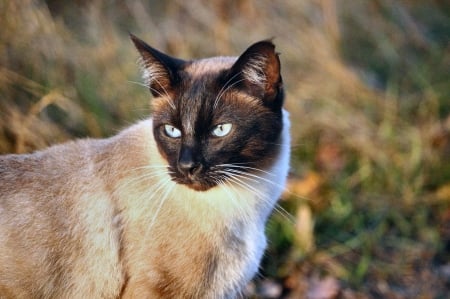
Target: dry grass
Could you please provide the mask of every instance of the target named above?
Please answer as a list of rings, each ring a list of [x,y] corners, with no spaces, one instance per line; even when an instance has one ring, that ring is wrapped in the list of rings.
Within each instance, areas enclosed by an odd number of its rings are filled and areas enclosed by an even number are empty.
[[[127,37],[129,30],[161,50],[183,58],[238,54],[254,41],[274,37],[281,55],[288,107],[293,118],[294,154],[290,190],[281,203],[297,220],[296,224],[275,213],[268,228],[272,242],[265,260],[263,275],[251,293],[257,297],[280,296],[280,290],[286,298],[444,298],[449,289],[450,191],[450,54],[449,50],[450,6],[443,1],[345,1],[321,0],[299,1],[226,1],[222,0],[164,1],[76,1],[69,3],[58,1],[6,1],[0,3],[0,153],[27,152],[75,137],[111,135],[118,129],[148,114],[149,93],[135,82],[140,82],[136,61],[137,55]]]

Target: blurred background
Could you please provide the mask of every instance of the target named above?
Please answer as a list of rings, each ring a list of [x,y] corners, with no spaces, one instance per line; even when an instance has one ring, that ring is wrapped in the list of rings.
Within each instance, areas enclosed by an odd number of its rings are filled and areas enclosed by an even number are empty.
[[[177,57],[188,59],[219,55],[238,55],[254,42],[273,37],[281,56],[283,76],[287,93],[287,107],[292,117],[293,155],[289,186],[267,227],[270,243],[259,275],[248,288],[248,298],[449,298],[450,288],[450,1],[328,0],[239,1],[211,0],[170,1],[96,0],[58,1],[0,0],[0,153],[25,153],[74,138],[110,136],[122,128],[149,115],[150,92],[140,85],[140,73],[136,63],[138,55],[128,37],[128,32],[132,32],[158,49]]]

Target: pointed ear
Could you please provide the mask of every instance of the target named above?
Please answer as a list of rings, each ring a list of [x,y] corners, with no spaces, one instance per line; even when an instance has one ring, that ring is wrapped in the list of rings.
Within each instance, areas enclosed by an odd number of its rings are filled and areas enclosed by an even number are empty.
[[[130,37],[141,56],[141,63],[143,70],[143,77],[146,83],[154,97],[159,97],[167,94],[179,80],[178,75],[178,71],[185,62],[182,60],[171,57],[153,48],[137,37],[130,33]]]
[[[282,80],[280,72],[280,61],[278,55],[275,51],[275,45],[269,40],[264,40],[256,43],[250,46],[237,60],[232,67],[228,78],[233,78],[232,81],[236,82],[236,85],[242,88],[251,95],[268,101],[272,101],[279,98],[280,94],[282,91]]]

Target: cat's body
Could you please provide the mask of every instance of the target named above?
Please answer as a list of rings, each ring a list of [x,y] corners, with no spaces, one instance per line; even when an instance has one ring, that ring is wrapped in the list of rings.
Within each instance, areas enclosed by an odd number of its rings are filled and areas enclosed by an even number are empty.
[[[269,91],[254,90],[246,95],[238,89],[232,91],[230,86],[238,76],[228,70],[240,62],[234,58],[204,60],[182,65],[187,77],[174,79],[174,68],[159,51],[149,54],[146,44],[132,37],[143,58],[147,82],[155,96],[153,118],[139,123],[110,138],[100,140],[88,139],[55,146],[33,154],[0,156],[0,298],[236,298],[257,271],[266,243],[264,233],[265,223],[285,183],[289,160],[289,122],[280,102],[269,108],[258,102],[253,92],[269,95]],[[270,127],[244,118],[250,112],[276,120],[271,134]],[[203,104],[182,106],[188,93],[201,95]],[[258,55],[276,57],[270,42],[264,42]],[[257,145],[251,132],[265,136],[267,144]],[[280,84],[279,99],[272,95],[266,99],[282,101],[281,78],[278,74],[274,84]],[[188,80],[193,83],[181,93],[175,85]],[[214,91],[212,86],[223,74],[225,82]],[[240,135],[240,126],[250,133],[244,141]],[[262,73],[248,73],[255,81]],[[209,134],[199,134],[207,126]],[[261,72],[264,66],[253,64]],[[209,90],[214,97],[208,100]],[[250,105],[241,101],[254,101]]]

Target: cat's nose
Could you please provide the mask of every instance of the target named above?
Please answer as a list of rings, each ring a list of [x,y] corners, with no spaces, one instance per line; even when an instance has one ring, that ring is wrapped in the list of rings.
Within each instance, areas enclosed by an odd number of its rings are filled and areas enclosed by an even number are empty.
[[[180,153],[178,164],[178,170],[183,174],[191,178],[200,172],[202,168],[202,165],[194,158],[195,156],[193,149],[189,148],[183,148],[181,152]]]
[[[180,161],[178,165],[178,167],[179,171],[190,178],[196,175],[200,172],[202,167],[200,163],[197,163],[193,161],[186,161],[182,162]]]

